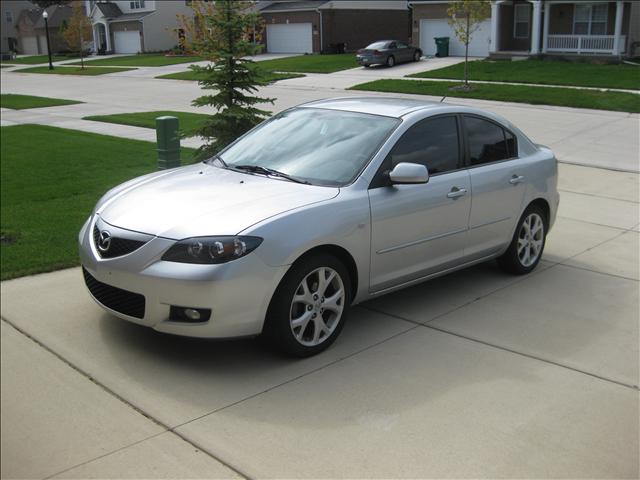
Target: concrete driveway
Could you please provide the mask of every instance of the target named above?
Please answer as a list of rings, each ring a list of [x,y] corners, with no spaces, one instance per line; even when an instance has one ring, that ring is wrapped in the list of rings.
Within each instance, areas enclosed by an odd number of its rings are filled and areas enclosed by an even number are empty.
[[[335,346],[315,358],[296,360],[279,357],[252,340],[214,342],[163,335],[108,316],[88,298],[78,268],[2,282],[1,469],[2,478],[54,476],[72,478],[125,477],[310,478],[456,477],[638,478],[638,406],[639,206],[638,175],[570,165],[560,165],[561,206],[557,222],[549,237],[543,261],[533,274],[523,277],[508,276],[490,262],[358,306]]]

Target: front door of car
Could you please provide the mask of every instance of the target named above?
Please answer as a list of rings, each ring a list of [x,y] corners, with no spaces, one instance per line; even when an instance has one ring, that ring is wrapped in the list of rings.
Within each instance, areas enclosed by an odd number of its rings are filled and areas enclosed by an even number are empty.
[[[375,292],[416,279],[458,264],[463,257],[469,214],[471,206],[471,188],[469,174],[463,165],[459,118],[454,115],[444,115],[420,121],[405,132],[393,148],[376,175],[369,189],[372,231],[371,248],[370,289]],[[401,162],[425,164],[431,174],[428,182],[423,184],[389,185],[388,172]]]
[[[401,42],[397,42],[398,61],[401,62],[407,62],[412,60],[413,54],[412,49],[406,44]]]
[[[527,180],[526,161],[518,157],[516,137],[499,125],[481,116],[464,115],[463,119],[469,159],[468,163],[473,195],[473,199],[469,222],[469,233],[464,254],[471,260],[491,255],[505,247],[511,240],[514,229],[523,206],[525,187]]]

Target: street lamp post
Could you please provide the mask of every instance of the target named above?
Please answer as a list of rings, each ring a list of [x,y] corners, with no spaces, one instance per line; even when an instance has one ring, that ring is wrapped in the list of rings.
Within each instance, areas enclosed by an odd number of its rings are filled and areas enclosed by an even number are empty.
[[[48,14],[46,10],[45,10],[42,15],[44,19],[45,23],[46,37],[47,45],[47,49],[49,65],[49,70],[53,70],[52,59],[51,51],[50,46],[50,40],[48,24]]]

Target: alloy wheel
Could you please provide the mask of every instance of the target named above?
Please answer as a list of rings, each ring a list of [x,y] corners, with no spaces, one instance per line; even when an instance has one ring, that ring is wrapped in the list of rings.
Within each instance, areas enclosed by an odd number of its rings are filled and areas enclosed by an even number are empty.
[[[301,344],[308,347],[319,345],[329,338],[340,322],[345,303],[345,290],[342,278],[334,269],[327,267],[321,267],[314,270],[305,276],[296,289],[290,308],[290,326],[296,340]]]
[[[528,267],[534,264],[538,259],[542,251],[544,240],[544,224],[542,219],[538,213],[530,213],[524,220],[518,233],[517,250],[517,255],[520,262],[524,267]]]

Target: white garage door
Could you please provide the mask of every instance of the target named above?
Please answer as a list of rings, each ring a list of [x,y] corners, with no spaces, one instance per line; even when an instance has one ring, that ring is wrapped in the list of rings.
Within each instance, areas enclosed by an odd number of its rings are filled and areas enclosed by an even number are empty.
[[[140,36],[139,31],[118,31],[114,32],[114,53],[137,53],[141,51],[140,44]]]
[[[32,55],[38,54],[38,41],[36,36],[26,36],[22,38],[22,54],[27,54]]]
[[[290,24],[271,24],[267,25],[267,51],[270,53],[312,53],[312,23],[292,23]]]
[[[434,37],[450,37],[449,46],[449,56],[464,56],[465,52],[465,46],[456,38],[452,29],[449,25],[446,19],[422,19],[420,22],[420,47],[425,55],[435,55],[436,51],[436,47]],[[488,56],[489,52],[489,47],[491,27],[491,22],[488,20],[481,24],[477,30],[472,34],[472,38],[469,47],[469,56]]]

